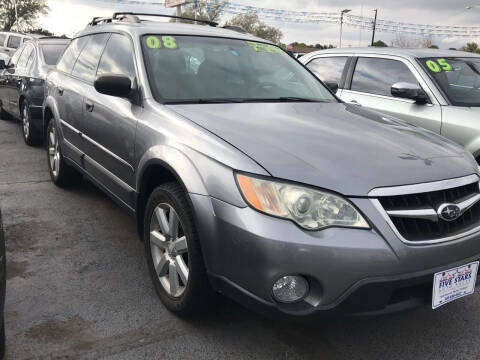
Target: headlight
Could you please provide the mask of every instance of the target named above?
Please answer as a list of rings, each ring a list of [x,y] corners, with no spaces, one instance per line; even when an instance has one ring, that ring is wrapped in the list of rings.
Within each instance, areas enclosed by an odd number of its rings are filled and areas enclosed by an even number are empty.
[[[309,230],[318,230],[330,226],[361,228],[367,229],[371,227],[355,207],[345,199],[333,194],[305,187],[246,176],[241,174],[236,175],[240,190],[249,205],[257,210],[270,215],[292,220],[300,226]]]

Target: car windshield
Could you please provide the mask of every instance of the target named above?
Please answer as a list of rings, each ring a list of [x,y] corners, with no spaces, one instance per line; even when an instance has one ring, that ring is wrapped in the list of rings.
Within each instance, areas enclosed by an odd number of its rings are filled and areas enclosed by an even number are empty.
[[[428,58],[420,59],[421,63],[428,72],[447,96],[451,103],[456,106],[471,107],[480,107],[480,58],[456,58],[446,57],[444,58]]]
[[[68,44],[45,44],[40,46],[45,60],[46,65],[56,65],[61,55],[62,55]]]
[[[337,101],[333,95],[308,71],[281,49],[275,46],[258,42],[221,38],[190,36],[147,35],[142,38],[142,44],[151,85],[156,100],[163,103],[245,102],[254,101]]]

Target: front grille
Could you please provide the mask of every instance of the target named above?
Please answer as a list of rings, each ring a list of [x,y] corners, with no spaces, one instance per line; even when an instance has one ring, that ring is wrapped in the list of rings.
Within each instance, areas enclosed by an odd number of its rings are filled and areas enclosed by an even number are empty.
[[[392,222],[403,238],[409,241],[424,241],[452,237],[468,231],[472,229],[480,226],[480,201],[467,209],[458,219],[451,221],[445,221],[440,218],[436,221],[422,218],[390,216]],[[478,182],[454,188],[437,191],[423,193],[403,195],[387,196],[378,198],[382,206],[387,212],[393,210],[432,209],[436,211],[442,204],[449,203],[455,203],[479,193],[479,187]]]

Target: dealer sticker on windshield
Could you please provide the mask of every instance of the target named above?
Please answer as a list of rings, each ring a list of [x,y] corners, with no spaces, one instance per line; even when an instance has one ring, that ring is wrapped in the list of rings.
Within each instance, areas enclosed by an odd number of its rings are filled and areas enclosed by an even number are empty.
[[[472,263],[448,270],[436,273],[434,276],[433,292],[432,299],[432,308],[435,309],[450,302],[473,293],[475,289],[477,274],[479,266],[479,261],[477,261]]]

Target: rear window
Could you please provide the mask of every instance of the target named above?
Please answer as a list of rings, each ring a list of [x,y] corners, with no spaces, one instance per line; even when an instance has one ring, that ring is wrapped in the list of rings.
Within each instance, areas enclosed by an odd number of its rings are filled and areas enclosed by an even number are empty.
[[[7,46],[8,48],[12,48],[16,49],[20,46],[21,42],[21,38],[22,37],[18,36],[11,35],[8,40]]]
[[[45,62],[48,65],[56,65],[59,59],[65,50],[68,44],[45,44],[40,46]]]

